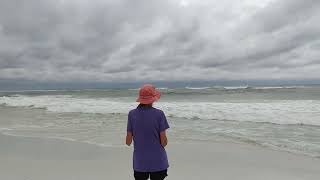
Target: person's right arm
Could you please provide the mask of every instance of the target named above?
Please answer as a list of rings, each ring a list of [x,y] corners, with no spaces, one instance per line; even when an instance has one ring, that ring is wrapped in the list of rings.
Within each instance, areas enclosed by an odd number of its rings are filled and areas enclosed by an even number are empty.
[[[160,124],[160,142],[163,147],[167,146],[168,142],[167,136],[166,135],[166,131],[169,127],[169,125],[166,118],[165,114],[161,111]]]
[[[166,131],[165,130],[161,132],[160,135],[160,140],[161,144],[163,147],[167,146],[168,142],[167,136],[166,135]]]

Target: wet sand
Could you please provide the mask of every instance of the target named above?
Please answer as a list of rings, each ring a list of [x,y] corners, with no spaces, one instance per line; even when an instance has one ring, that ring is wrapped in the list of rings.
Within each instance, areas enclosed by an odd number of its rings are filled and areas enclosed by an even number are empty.
[[[3,180],[105,180],[118,180],[133,179],[131,165],[132,151],[132,147],[103,147],[82,143],[62,140],[38,138],[19,137],[0,135],[0,179]],[[320,159],[283,152],[264,149],[260,147],[243,144],[204,142],[188,142],[184,144],[169,144],[167,150],[170,162],[169,175],[168,180],[210,180],[215,179],[232,180],[236,179],[241,180],[273,180],[277,179],[282,180],[318,180],[320,177]]]

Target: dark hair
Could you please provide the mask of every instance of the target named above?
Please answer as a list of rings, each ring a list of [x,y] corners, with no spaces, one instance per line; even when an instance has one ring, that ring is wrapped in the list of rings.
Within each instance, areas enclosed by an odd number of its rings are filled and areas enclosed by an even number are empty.
[[[142,107],[143,108],[148,108],[152,107],[152,104],[141,104],[141,102],[138,106],[138,108]]]

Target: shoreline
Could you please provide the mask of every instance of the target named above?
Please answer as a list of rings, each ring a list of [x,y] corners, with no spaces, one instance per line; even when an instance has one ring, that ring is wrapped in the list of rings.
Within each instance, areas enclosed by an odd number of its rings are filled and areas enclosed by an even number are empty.
[[[244,141],[236,141],[236,139],[230,138],[222,138],[213,140],[193,139],[184,139],[182,144],[181,139],[179,143],[177,140],[173,140],[169,134],[170,143],[175,145],[184,144],[194,145],[195,143],[204,144],[211,144],[209,143],[217,144],[221,143],[222,144],[232,144],[241,146],[246,147],[250,147],[250,146],[254,147],[258,149],[270,151],[286,153],[298,156],[309,158],[318,159],[320,162],[320,156],[313,155],[305,153],[297,152],[284,149],[278,149],[267,145],[263,145],[253,141],[254,142]],[[32,138],[44,140],[49,139],[60,141],[64,141],[84,144],[96,146],[102,148],[129,148],[125,145],[99,144],[93,142],[85,141],[80,141],[75,139],[59,137],[40,137],[36,136],[18,135],[3,132],[1,131],[6,131],[6,129],[0,129],[0,135],[6,136],[10,136],[20,138]]]
[[[43,116],[48,117],[54,120],[56,114],[63,114],[67,115],[67,117],[75,114],[80,116],[75,117],[75,119],[83,116],[84,117],[91,114],[82,113],[66,112],[60,113],[47,111],[47,110],[39,108],[32,108],[20,107],[4,106],[0,105],[0,111],[2,123],[4,124],[3,128],[0,128],[0,133],[7,135],[21,137],[42,138],[67,140],[90,144],[106,147],[115,146],[119,147],[120,146],[118,142],[122,140],[122,138],[113,138],[114,141],[107,141],[112,140],[111,137],[106,141],[98,142],[85,142],[72,137],[58,137],[54,135],[45,137],[40,137],[37,135],[30,135],[15,133],[15,129],[8,128],[8,131],[6,131],[6,127],[10,127],[11,124],[20,123],[19,121],[23,122],[25,121],[31,123],[35,117],[39,117]],[[244,145],[260,147],[264,149],[285,152],[290,153],[296,155],[301,155],[320,159],[319,151],[315,148],[309,151],[302,146],[298,148],[294,147],[286,146],[288,144],[282,144],[285,146],[278,146],[271,143],[260,141],[257,139],[251,139],[251,136],[245,137],[230,136],[216,135],[211,137],[207,136],[199,135],[205,138],[200,137],[200,138],[190,136],[186,133],[182,135],[180,132],[176,134],[168,134],[170,140],[176,144],[188,142],[192,143],[196,142],[211,143],[225,143],[244,144]],[[247,123],[258,124],[261,126],[277,125],[276,129],[280,127],[282,128],[287,127],[287,130],[291,130],[291,128],[296,128],[305,127],[310,129],[310,132],[317,132],[310,138],[317,136],[320,132],[317,127],[309,125],[281,124],[275,124],[267,122],[254,122],[246,121],[237,123]],[[236,122],[238,121],[219,120],[214,123],[227,122]],[[125,126],[126,122],[124,120],[121,126]],[[184,135],[188,136],[187,140],[184,137]],[[118,137],[120,133],[116,132]],[[63,118],[61,122],[65,121]],[[38,125],[36,121],[35,125]],[[10,132],[11,129],[14,132]],[[286,138],[285,136],[280,138]],[[293,137],[291,140],[295,140]],[[299,132],[304,133],[305,131]],[[300,138],[299,140],[304,140]],[[315,143],[319,142],[313,141]],[[112,142],[110,144],[107,142]],[[102,114],[98,114],[99,116]]]
[[[58,180],[64,180],[75,179],[80,180],[93,179],[97,180],[104,179],[118,180],[129,179],[133,179],[131,166],[132,162],[132,147],[101,147],[84,143],[57,139],[34,138],[28,137],[18,137],[0,134],[0,161],[5,163],[0,163],[0,179],[11,180]],[[191,179],[213,179],[217,178],[222,179],[252,179],[307,180],[317,180],[320,176],[320,159],[267,149],[251,145],[234,143],[212,142],[211,143],[197,142],[182,144],[169,144],[167,150],[170,162],[169,175],[167,179],[186,180]]]

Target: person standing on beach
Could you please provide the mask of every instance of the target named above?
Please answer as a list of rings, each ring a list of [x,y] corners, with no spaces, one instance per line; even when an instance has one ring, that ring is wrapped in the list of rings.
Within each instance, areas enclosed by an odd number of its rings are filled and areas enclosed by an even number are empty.
[[[169,166],[168,160],[165,148],[168,142],[166,135],[166,131],[169,127],[166,117],[163,111],[152,107],[152,104],[159,99],[161,95],[153,85],[147,84],[140,88],[138,99],[136,101],[140,103],[137,108],[130,111],[128,115],[127,130],[126,143],[129,147],[134,140],[133,167],[135,180],[146,180],[150,178],[152,180],[163,180],[167,175],[167,170]]]

